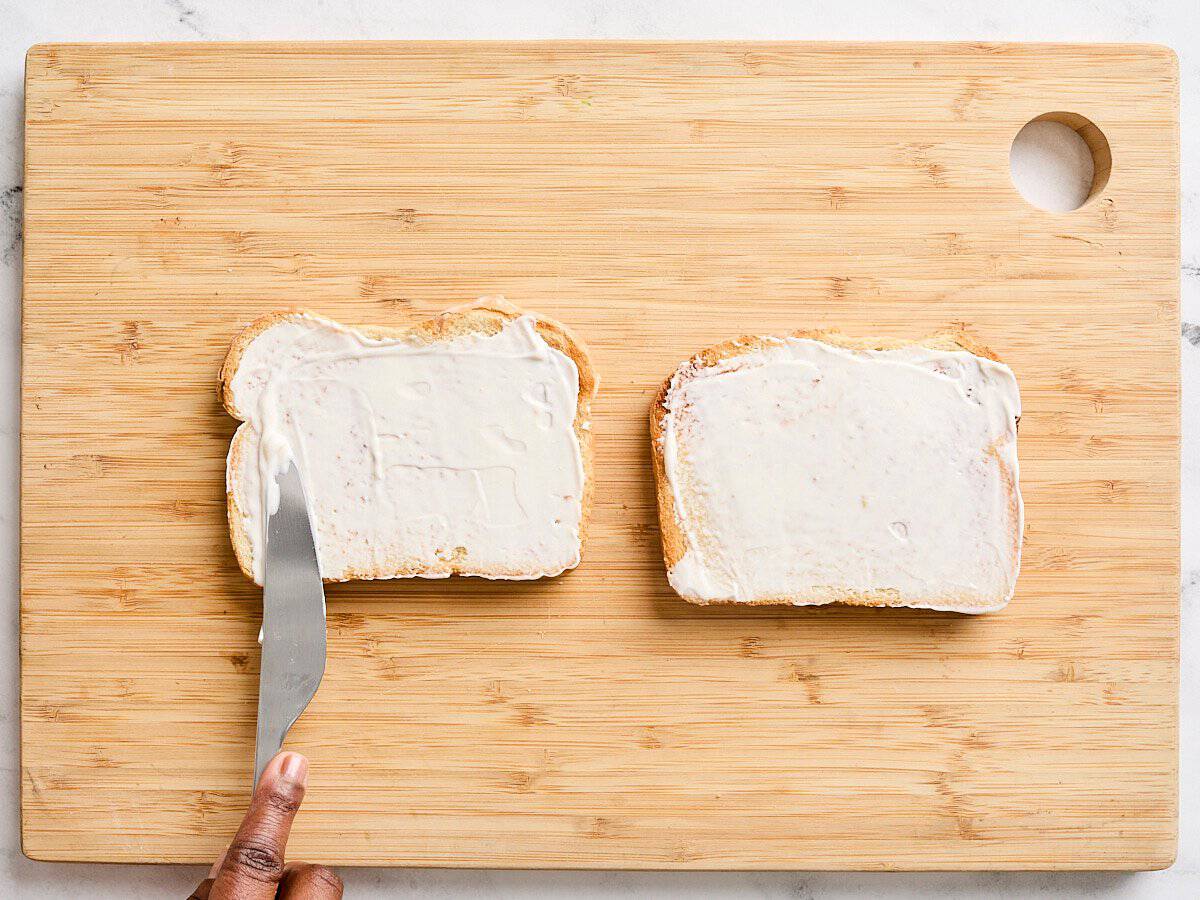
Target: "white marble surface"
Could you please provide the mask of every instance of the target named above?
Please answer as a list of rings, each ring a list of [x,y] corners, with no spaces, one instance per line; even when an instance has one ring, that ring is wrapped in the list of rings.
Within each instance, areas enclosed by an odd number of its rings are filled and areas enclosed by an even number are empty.
[[[1183,243],[1183,321],[1200,323],[1200,5],[1194,0],[927,0],[855,2],[628,0],[477,0],[443,3],[432,0],[45,0],[0,0],[0,485],[0,787],[0,896],[24,898],[137,898],[185,896],[202,874],[197,868],[57,865],[30,862],[19,854],[17,571],[22,112],[23,52],[36,42],[74,40],[413,39],[465,38],[928,39],[1142,41],[1170,44],[1180,54],[1182,71]],[[350,897],[653,896],[826,897],[1093,897],[1168,898],[1200,896],[1200,696],[1196,683],[1200,641],[1200,324],[1185,325],[1182,340],[1184,381],[1182,722],[1181,835],[1178,862],[1167,872],[1132,875],[1078,874],[767,874],[567,873],[382,870],[344,870]]]

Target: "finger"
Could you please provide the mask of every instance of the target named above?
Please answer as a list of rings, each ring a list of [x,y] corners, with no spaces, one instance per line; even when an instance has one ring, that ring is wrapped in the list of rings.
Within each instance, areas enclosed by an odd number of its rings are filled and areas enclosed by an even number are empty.
[[[249,810],[228,849],[210,893],[211,900],[273,900],[284,871],[285,848],[292,824],[304,796],[308,764],[306,759],[298,753],[286,752],[277,755],[267,765],[252,798]]]
[[[303,863],[293,866],[288,865],[278,893],[281,900],[341,900],[343,893],[343,884],[340,878],[330,870],[322,866]]]

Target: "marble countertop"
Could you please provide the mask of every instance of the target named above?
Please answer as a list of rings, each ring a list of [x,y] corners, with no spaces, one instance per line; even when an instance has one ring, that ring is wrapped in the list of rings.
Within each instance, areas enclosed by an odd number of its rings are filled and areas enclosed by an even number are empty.
[[[847,897],[1163,897],[1200,896],[1200,692],[1196,677],[1200,655],[1200,363],[1200,49],[1200,17],[1195,0],[957,0],[852,0],[840,4],[777,0],[507,0],[465,0],[448,5],[415,0],[92,0],[0,0],[0,485],[0,611],[0,895],[21,898],[142,898],[186,895],[203,874],[197,867],[57,865],[31,862],[19,850],[18,580],[19,408],[23,56],[32,43],[69,40],[428,39],[564,38],[1131,41],[1169,44],[1180,56],[1182,87],[1182,356],[1184,395],[1180,840],[1178,860],[1170,871],[1134,875],[1022,873],[968,874],[516,872],[358,869],[343,871],[350,897],[707,896],[822,898]]]

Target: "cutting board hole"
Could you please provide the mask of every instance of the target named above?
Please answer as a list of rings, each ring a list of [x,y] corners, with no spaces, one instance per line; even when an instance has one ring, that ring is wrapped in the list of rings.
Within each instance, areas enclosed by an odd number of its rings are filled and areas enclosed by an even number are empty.
[[[1010,175],[1014,185],[1026,201],[1043,210],[1062,213],[1077,210],[1106,188],[1111,170],[1111,151],[1106,137],[1094,123],[1077,113],[1051,112],[1032,119],[1016,135],[1010,149]]]

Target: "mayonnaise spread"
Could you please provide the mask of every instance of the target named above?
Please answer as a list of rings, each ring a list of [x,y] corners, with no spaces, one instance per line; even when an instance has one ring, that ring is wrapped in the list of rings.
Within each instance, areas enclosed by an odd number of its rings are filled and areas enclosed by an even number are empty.
[[[1015,376],[1007,366],[961,351],[934,350],[917,345],[882,351],[850,350],[812,339],[786,338],[711,366],[690,362],[674,375],[666,396],[661,449],[685,551],[668,573],[675,591],[693,600],[781,602],[807,605],[859,598],[875,603],[977,612],[1003,607],[1012,596],[1019,564],[1023,512],[1017,483],[1016,428],[1021,406]]]
[[[295,458],[308,496],[322,576],[329,580],[389,576],[393,572],[441,578],[453,572],[496,578],[532,578],[555,575],[578,564],[585,474],[575,424],[580,375],[572,358],[546,343],[528,314],[507,321],[497,334],[471,334],[431,343],[413,336],[377,339],[311,314],[294,314],[270,326],[248,343],[232,380],[233,405],[244,421],[231,447],[226,477],[248,541],[254,579],[262,580],[267,515],[279,504],[274,475]]]

